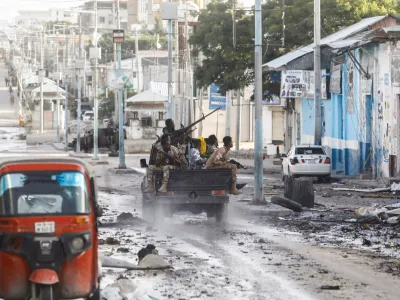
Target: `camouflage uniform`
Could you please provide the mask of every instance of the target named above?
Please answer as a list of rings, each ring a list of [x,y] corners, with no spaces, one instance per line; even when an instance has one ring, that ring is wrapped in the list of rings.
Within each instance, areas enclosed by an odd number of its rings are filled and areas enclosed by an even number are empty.
[[[225,152],[224,154],[220,154],[218,150],[213,153],[207,161],[206,165],[207,169],[220,168],[224,168],[231,169],[232,171],[232,192],[234,195],[238,195],[241,193],[237,190],[236,185],[236,181],[237,167],[236,165],[229,162],[228,154],[229,150],[225,148]]]
[[[155,161],[155,165],[149,165],[147,172],[147,176],[148,186],[144,192],[154,192],[153,183],[153,175],[154,171],[163,171],[163,178],[162,185],[159,191],[162,192],[167,192],[167,187],[170,171],[172,169],[179,167],[174,165],[174,161],[170,160],[165,153],[161,152],[162,148],[161,144],[156,146],[158,150],[156,156]],[[180,162],[179,157],[179,152],[177,148],[172,145],[168,154],[176,159],[175,160]]]

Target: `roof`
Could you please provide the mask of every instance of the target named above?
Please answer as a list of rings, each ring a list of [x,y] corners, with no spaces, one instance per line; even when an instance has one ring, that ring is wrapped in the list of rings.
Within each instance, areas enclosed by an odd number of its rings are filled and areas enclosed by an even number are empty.
[[[80,159],[76,158],[67,157],[59,158],[37,157],[32,157],[28,158],[24,157],[13,157],[12,159],[8,158],[4,158],[0,159],[0,168],[1,168],[7,165],[14,164],[70,164],[77,164],[84,168],[85,172],[90,176],[94,176],[94,171],[93,167],[86,162]]]
[[[154,112],[167,111],[167,110],[164,104],[164,103],[157,102],[153,103],[143,104],[138,104],[126,108],[125,111],[133,111],[150,112]]]
[[[53,92],[54,93],[58,93],[62,95],[65,95],[65,90],[50,82],[49,83],[45,83],[43,86],[43,93],[49,93]],[[40,93],[40,87],[38,87],[33,90],[32,91],[33,94],[38,93]]]
[[[147,91],[140,93],[125,100],[125,102],[134,103],[145,103],[160,102],[164,102],[168,101],[168,97],[155,93],[151,90],[147,90]]]
[[[386,15],[384,16],[378,16],[364,19],[357,23],[336,32],[322,39],[321,40],[321,45],[328,45],[333,43],[350,37],[362,31],[366,30],[370,26],[382,20],[387,17]],[[314,44],[310,44],[310,45],[298,48],[298,49],[288,53],[273,60],[263,65],[265,67],[272,69],[276,69],[280,68],[284,66],[290,62],[300,57],[313,52],[314,50]]]

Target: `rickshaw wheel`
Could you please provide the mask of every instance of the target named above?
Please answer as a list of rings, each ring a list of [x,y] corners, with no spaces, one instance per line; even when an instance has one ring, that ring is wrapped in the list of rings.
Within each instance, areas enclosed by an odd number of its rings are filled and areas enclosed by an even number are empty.
[[[53,291],[52,286],[48,285],[44,285],[40,286],[39,296],[39,300],[53,300]]]
[[[93,294],[93,295],[87,298],[87,300],[100,300],[100,288],[97,288]]]

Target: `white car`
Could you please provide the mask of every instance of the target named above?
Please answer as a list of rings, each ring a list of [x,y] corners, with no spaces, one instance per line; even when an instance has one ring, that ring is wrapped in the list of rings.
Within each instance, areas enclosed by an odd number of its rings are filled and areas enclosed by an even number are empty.
[[[327,155],[325,150],[322,146],[314,145],[301,145],[292,147],[287,154],[281,154],[282,164],[282,180],[285,176],[294,177],[318,177],[318,181],[321,182],[325,179],[328,183],[331,175],[331,159]]]
[[[82,117],[83,120],[85,121],[89,121],[93,119],[94,117],[94,111],[85,111],[85,112]]]

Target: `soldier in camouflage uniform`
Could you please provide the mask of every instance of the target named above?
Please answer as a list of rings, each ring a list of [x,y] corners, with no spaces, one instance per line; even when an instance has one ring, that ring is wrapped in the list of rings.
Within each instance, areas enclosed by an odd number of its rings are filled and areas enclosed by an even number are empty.
[[[154,171],[158,170],[163,171],[163,178],[162,185],[159,191],[164,193],[167,192],[167,188],[170,170],[185,167],[187,164],[186,159],[180,155],[178,149],[171,145],[171,141],[169,135],[165,134],[161,137],[161,144],[157,146],[157,153],[155,161],[155,165],[149,165],[147,172],[147,176],[148,186],[143,192],[148,193],[154,192],[153,179],[153,175]]]

